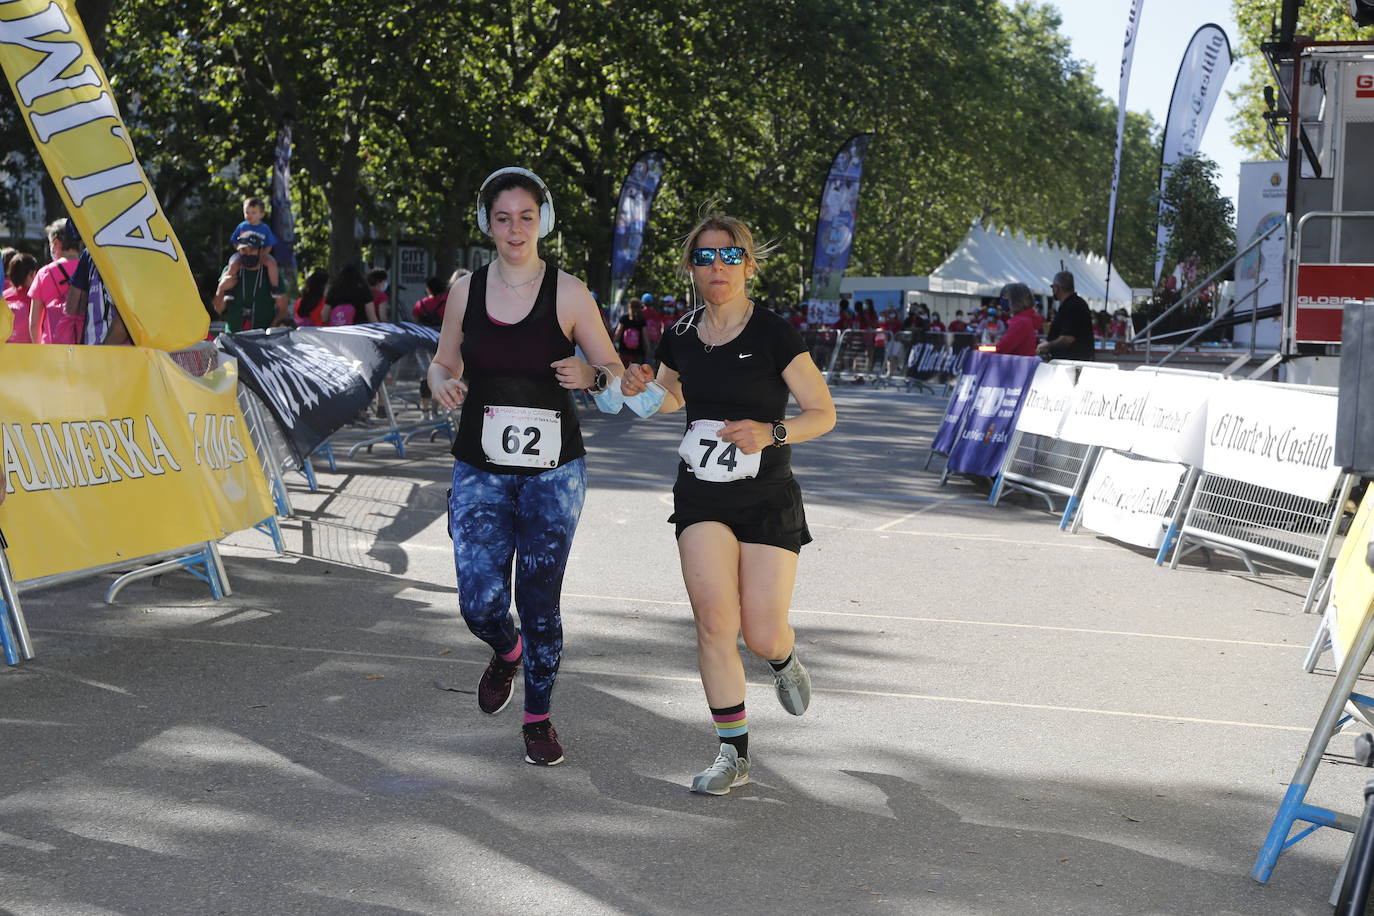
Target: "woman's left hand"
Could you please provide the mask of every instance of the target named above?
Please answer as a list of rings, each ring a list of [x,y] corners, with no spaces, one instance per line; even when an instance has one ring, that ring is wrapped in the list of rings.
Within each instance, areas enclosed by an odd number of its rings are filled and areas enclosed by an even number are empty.
[[[723,441],[736,445],[741,452],[747,455],[754,454],[773,444],[772,425],[767,423],[751,420],[742,420],[738,421],[726,421],[718,434]]]
[[[653,370],[650,366],[643,364],[630,364],[622,375],[620,381],[622,394],[627,397],[632,397],[646,390],[648,382],[652,381],[654,376]]]
[[[580,358],[573,356],[551,363],[551,367],[555,370],[556,377],[561,387],[572,390],[591,388],[595,381],[595,370],[586,362]]]

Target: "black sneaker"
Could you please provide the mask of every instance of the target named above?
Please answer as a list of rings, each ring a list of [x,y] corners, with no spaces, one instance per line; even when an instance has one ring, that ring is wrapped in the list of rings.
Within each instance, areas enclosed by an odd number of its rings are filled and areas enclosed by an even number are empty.
[[[513,694],[513,682],[515,674],[519,668],[519,660],[508,662],[501,659],[498,654],[494,653],[479,682],[478,691],[478,705],[482,712],[491,715],[498,713],[508,705]]]
[[[523,725],[522,732],[526,748],[525,762],[539,766],[554,766],[564,761],[564,753],[556,732],[549,719],[539,721]]]

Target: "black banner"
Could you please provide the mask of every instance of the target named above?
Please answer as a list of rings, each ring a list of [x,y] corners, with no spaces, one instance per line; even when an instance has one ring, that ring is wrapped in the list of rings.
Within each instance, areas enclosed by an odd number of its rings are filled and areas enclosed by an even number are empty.
[[[907,375],[922,381],[936,381],[940,383],[947,383],[958,377],[969,354],[975,346],[978,335],[962,332],[927,332],[916,335],[909,349]]]
[[[218,347],[238,360],[240,382],[261,398],[281,427],[299,465],[327,438],[359,414],[368,405],[393,363],[420,348],[435,349],[439,330],[411,323],[257,330],[224,335],[215,340]]]

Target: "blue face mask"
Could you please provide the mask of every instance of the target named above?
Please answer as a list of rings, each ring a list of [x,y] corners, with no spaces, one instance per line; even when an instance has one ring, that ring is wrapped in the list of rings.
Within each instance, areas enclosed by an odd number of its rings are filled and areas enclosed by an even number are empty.
[[[604,390],[593,395],[593,399],[599,411],[609,414],[615,414],[619,413],[625,401],[621,388],[619,380],[612,375],[608,381],[607,386]]]
[[[666,390],[656,382],[650,381],[645,391],[631,397],[626,397],[623,402],[641,418],[646,418],[658,412],[664,398]]]

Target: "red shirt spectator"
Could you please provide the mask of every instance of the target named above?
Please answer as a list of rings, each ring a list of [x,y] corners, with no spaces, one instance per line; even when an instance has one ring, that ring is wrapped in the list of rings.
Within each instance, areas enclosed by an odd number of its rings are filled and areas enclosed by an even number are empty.
[[[1032,307],[1018,312],[1010,318],[1006,331],[997,343],[996,352],[1024,356],[1035,356],[1038,342],[1038,336],[1034,319],[1035,312]]]

